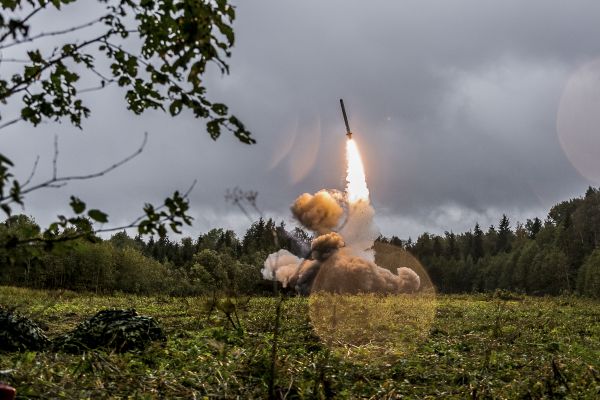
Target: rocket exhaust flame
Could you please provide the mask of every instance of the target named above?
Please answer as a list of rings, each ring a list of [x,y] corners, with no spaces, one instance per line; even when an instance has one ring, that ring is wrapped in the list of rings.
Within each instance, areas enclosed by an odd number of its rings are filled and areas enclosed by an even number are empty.
[[[363,163],[355,141],[353,140],[344,104],[343,99],[339,99],[348,138],[346,146],[347,173],[346,182],[346,191],[348,199],[348,203],[352,205],[360,201],[369,201],[369,192],[367,186]]]
[[[351,205],[360,201],[369,201],[369,191],[367,186],[364,168],[356,142],[352,138],[348,138],[346,145],[347,171],[346,184],[346,190],[349,204]]]

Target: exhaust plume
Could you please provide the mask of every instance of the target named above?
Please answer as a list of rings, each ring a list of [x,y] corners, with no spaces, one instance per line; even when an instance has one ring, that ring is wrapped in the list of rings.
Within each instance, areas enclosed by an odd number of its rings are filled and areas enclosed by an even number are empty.
[[[297,292],[304,295],[322,291],[342,294],[375,293],[388,294],[416,292],[420,286],[420,278],[412,269],[404,267],[397,268],[396,274],[375,264],[374,242],[379,233],[373,222],[375,212],[370,202],[364,167],[355,141],[349,136],[346,147],[347,170],[345,194],[332,190],[321,190],[313,195],[305,193],[298,197],[291,207],[292,214],[301,225],[314,232],[316,237],[312,242],[310,258],[306,260],[298,258],[286,250],[281,250],[268,256],[262,271],[264,279],[278,280],[285,287],[294,287]]]
[[[312,287],[313,293],[322,291],[341,294],[375,293],[384,294],[411,293],[417,291],[420,285],[420,278],[411,268],[399,268],[396,274],[369,261],[352,255],[345,249],[326,260],[322,265]]]
[[[313,240],[311,244],[311,254],[312,258],[318,261],[324,261],[332,255],[336,251],[340,248],[345,246],[342,236],[335,232],[331,232],[331,233],[320,236]]]
[[[347,167],[346,190],[349,204],[353,204],[359,201],[369,201],[369,191],[366,182],[366,178],[362,161],[358,148],[354,140],[350,138],[347,140],[346,147]]]

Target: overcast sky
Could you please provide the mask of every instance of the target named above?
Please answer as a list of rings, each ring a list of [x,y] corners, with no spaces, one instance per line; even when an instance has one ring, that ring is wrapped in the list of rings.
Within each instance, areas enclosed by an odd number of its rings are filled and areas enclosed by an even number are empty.
[[[258,205],[265,215],[293,223],[287,209],[297,195],[325,188],[344,189],[344,129],[338,98],[344,98],[363,159],[379,226],[383,234],[415,238],[422,232],[466,231],[478,221],[483,227],[495,224],[505,212],[514,222],[536,216],[544,218],[553,203],[582,195],[588,186],[600,184],[600,83],[600,2],[592,0],[550,1],[546,0],[374,1],[324,0],[306,1],[237,1],[236,40],[228,77],[211,72],[208,96],[214,100],[225,102],[252,132],[258,143],[249,147],[226,135],[214,143],[205,132],[205,123],[186,113],[175,119],[153,111],[137,117],[126,110],[122,91],[114,87],[84,97],[94,113],[80,131],[67,125],[46,124],[35,129],[23,124],[0,132],[0,150],[18,164],[18,176],[26,177],[37,154],[40,158],[37,180],[51,174],[53,136],[57,133],[60,145],[59,172],[64,174],[92,172],[133,152],[148,131],[150,141],[142,155],[108,176],[59,189],[39,192],[27,199],[25,212],[44,225],[57,214],[68,212],[69,194],[76,194],[91,206],[109,212],[112,224],[126,223],[138,215],[144,202],[159,202],[176,189],[185,190],[195,178],[198,182],[190,197],[195,223],[186,233],[195,236],[213,227],[230,228],[242,233],[251,221],[223,198],[228,187],[259,191]],[[69,16],[92,13],[80,3],[66,7]]]

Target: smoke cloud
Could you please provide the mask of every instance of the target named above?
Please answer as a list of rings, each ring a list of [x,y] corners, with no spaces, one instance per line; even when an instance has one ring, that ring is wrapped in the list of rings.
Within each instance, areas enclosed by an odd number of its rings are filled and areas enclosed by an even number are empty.
[[[282,283],[283,287],[287,287],[290,280],[297,272],[303,260],[288,251],[288,250],[282,249],[277,252],[270,254],[265,261],[263,268],[261,271],[264,279],[269,280],[276,280]]]
[[[404,267],[398,268],[395,273],[376,264],[373,244],[379,233],[373,222],[375,212],[368,200],[360,200],[349,204],[345,197],[338,192],[322,190],[313,195],[305,193],[298,197],[291,207],[292,214],[302,225],[316,234],[316,238],[311,243],[310,259],[302,259],[283,249],[267,257],[262,271],[264,279],[277,280],[285,287],[293,287],[299,294],[307,295],[313,292],[323,291],[333,293],[347,294],[370,293],[391,294],[416,292],[420,286],[420,278],[412,269]]]
[[[312,258],[318,261],[324,261],[330,257],[336,251],[340,248],[345,246],[344,240],[337,232],[332,232],[327,234],[322,235],[313,240],[311,244],[311,254]]]
[[[298,197],[291,207],[292,214],[301,224],[310,230],[322,235],[331,232],[338,224],[343,212],[342,208],[332,193],[326,190],[322,190],[313,195],[305,193]]]
[[[317,292],[322,291],[342,294],[375,293],[386,294],[409,293],[417,291],[420,285],[420,278],[412,269],[403,267],[398,269],[396,274],[369,261],[351,254],[348,249],[343,249],[326,260],[322,265],[313,283],[312,291]]]

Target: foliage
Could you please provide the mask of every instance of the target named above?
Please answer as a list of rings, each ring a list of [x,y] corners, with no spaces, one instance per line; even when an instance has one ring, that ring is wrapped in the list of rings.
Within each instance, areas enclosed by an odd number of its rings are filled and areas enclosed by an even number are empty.
[[[309,301],[303,298],[290,298],[282,302],[274,390],[276,398],[314,399],[319,398],[597,398],[600,378],[600,315],[597,301],[571,297],[540,298],[520,297],[455,295],[438,297],[433,324],[416,343],[415,348],[401,357],[383,362],[374,357],[363,363],[332,353],[313,331],[308,311]],[[44,352],[5,353],[0,358],[2,379],[13,385],[23,398],[111,398],[120,397],[143,398],[266,398],[269,391],[274,319],[278,298],[253,297],[237,307],[237,315],[244,330],[241,334],[230,322],[224,312],[207,306],[212,300],[198,297],[179,298],[147,297],[127,295],[109,296],[40,291],[0,287],[0,303],[15,306],[48,327],[48,336],[55,337],[68,331],[100,309],[110,307],[135,307],[138,312],[156,318],[163,327],[168,338],[165,346],[157,345],[137,353],[121,354],[95,350],[81,355]]]
[[[579,271],[577,284],[579,292],[585,295],[596,298],[600,298],[600,249],[596,249],[593,253],[588,256]]]
[[[66,117],[74,126],[81,127],[82,118],[87,117],[91,112],[77,95],[80,88],[76,86],[83,73],[95,75],[100,79],[101,87],[113,82],[126,89],[125,96],[128,108],[138,115],[149,108],[167,110],[171,116],[177,115],[184,109],[190,109],[196,117],[207,119],[207,130],[213,139],[218,138],[222,128],[229,130],[244,143],[254,143],[249,133],[238,119],[230,114],[227,106],[207,99],[203,76],[211,62],[226,74],[229,70],[226,60],[235,41],[231,24],[235,18],[235,9],[225,1],[197,1],[175,0],[135,1],[99,0],[99,4],[105,4],[105,11],[93,21],[57,32],[49,32],[29,35],[36,27],[28,20],[34,15],[52,8],[58,9],[75,0],[39,1],[6,0],[0,3],[6,13],[0,20],[0,47],[4,49],[34,42],[43,37],[55,37],[60,45],[54,50],[49,46],[27,51],[28,60],[20,71],[8,79],[0,79],[0,100],[5,102],[13,96],[22,94],[21,119],[36,125],[47,119],[60,120]],[[110,79],[97,71],[103,64],[102,59],[110,62]],[[88,34],[91,25],[102,27],[101,34]],[[127,40],[132,36],[140,42],[134,47]],[[77,37],[68,34],[77,31]]]
[[[30,250],[19,247],[11,252],[0,248],[0,261],[4,266],[0,271],[0,283],[50,289],[59,288],[99,292],[162,293],[177,295],[205,294],[215,292],[240,293],[263,292],[265,285],[260,272],[267,249],[244,248],[233,231],[216,229],[198,237],[195,242],[190,238],[185,238],[179,243],[174,243],[164,236],[156,241],[152,238],[146,243],[138,236],[131,238],[124,231],[116,233],[108,241],[96,238],[94,242],[81,239],[68,241],[68,246],[55,248],[53,252],[38,251],[34,255]],[[23,231],[39,230],[34,221],[24,216],[13,216],[0,226],[0,235],[17,236]],[[275,225],[270,219],[266,225]]]
[[[48,121],[65,122],[82,129],[84,120],[94,111],[83,102],[82,93],[103,89],[113,84],[123,88],[126,107],[137,115],[149,109],[160,109],[174,117],[187,110],[206,121],[206,131],[215,141],[225,129],[246,145],[255,142],[243,124],[224,104],[212,101],[207,95],[204,76],[212,64],[223,74],[229,73],[228,58],[235,40],[232,25],[236,15],[235,10],[226,0],[211,1],[171,0],[136,1],[130,0],[98,0],[88,6],[101,10],[92,21],[73,21],[72,25],[60,30],[44,31],[37,21],[40,16],[50,17],[76,0],[2,0],[0,19],[0,50],[3,54],[0,73],[0,101],[8,110],[19,109],[19,115],[7,120],[6,115],[0,113],[1,130],[19,123],[28,123],[37,126]],[[20,246],[29,250],[35,245],[51,248],[56,244],[79,238],[94,239],[93,223],[106,223],[109,219],[107,214],[96,208],[88,208],[85,202],[73,195],[70,204],[73,216],[58,215],[57,220],[41,232],[31,232],[20,237],[10,236],[0,242],[0,247],[11,249]],[[59,147],[55,145],[52,179],[35,183],[36,162],[30,177],[25,181],[17,180],[13,173],[14,163],[6,154],[0,154],[0,208],[9,217],[15,205],[23,205],[28,194],[38,190],[62,186],[73,180],[91,179],[110,172],[139,154],[145,146],[145,141],[137,152],[106,169],[89,175],[60,176],[55,169]],[[179,233],[182,224],[191,224],[187,195],[177,191],[160,205],[145,204],[142,215],[126,227],[137,227],[141,234],[157,234],[164,238],[168,230]],[[92,81],[97,81],[97,86],[89,87]],[[109,231],[118,228],[103,228]]]

